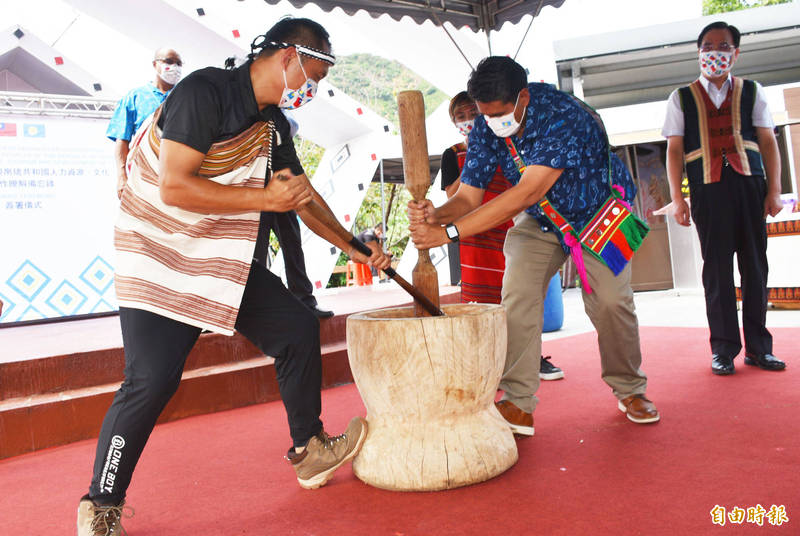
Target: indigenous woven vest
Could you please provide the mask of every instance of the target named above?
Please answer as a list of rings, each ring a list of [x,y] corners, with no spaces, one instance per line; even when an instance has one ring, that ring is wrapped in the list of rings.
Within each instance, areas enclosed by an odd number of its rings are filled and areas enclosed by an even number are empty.
[[[685,125],[684,140],[684,160],[688,179],[691,184],[706,184],[720,181],[724,156],[735,171],[742,175],[764,175],[760,152],[757,141],[756,131],[752,121],[752,114],[756,92],[756,85],[753,81],[732,77],[732,83],[725,100],[718,110],[714,105],[699,80],[679,90]]]
[[[233,214],[202,214],[167,205],[160,198],[158,173],[161,132],[157,125],[160,107],[134,136],[127,162],[128,180],[123,190],[114,239],[116,252],[115,283],[119,306],[145,310],[191,325],[232,336],[253,257],[260,218],[260,212]],[[275,125],[270,121],[256,123],[235,137],[212,145],[198,171],[201,177],[224,185],[247,188],[263,188],[271,165],[270,154]]]

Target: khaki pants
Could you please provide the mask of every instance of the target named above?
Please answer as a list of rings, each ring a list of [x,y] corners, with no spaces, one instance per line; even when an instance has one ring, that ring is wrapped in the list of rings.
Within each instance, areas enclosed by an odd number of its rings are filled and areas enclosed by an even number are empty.
[[[502,291],[502,302],[507,312],[508,346],[505,366],[500,388],[505,392],[504,397],[526,412],[533,412],[538,400],[535,395],[540,383],[539,377],[544,298],[550,280],[567,258],[555,234],[542,231],[538,222],[528,214],[524,213],[516,218],[514,226],[508,231],[504,247],[506,267]],[[585,251],[583,256],[592,293],[583,292],[584,307],[597,332],[601,359],[602,378],[613,390],[614,395],[620,399],[635,394],[644,394],[646,389],[646,376],[641,370],[641,355],[637,320],[630,281],[630,263],[616,278],[606,266]],[[557,362],[569,362],[569,356],[561,356]]]

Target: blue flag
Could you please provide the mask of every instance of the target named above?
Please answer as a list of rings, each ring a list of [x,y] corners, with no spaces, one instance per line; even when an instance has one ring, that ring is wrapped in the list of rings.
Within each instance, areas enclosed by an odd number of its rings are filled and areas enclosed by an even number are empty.
[[[45,137],[45,124],[23,124],[23,135],[26,137],[39,137],[41,138]]]

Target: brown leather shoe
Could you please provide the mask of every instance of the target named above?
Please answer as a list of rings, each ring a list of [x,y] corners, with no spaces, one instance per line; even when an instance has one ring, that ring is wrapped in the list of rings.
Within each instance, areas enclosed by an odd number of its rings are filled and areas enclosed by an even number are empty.
[[[497,409],[508,424],[513,433],[521,435],[532,436],[534,435],[533,417],[531,413],[524,412],[514,404],[507,400],[502,400],[494,403]]]
[[[653,402],[648,399],[642,394],[635,394],[618,401],[618,407],[622,412],[626,413],[627,418],[633,422],[642,424],[647,423],[653,423],[660,420],[660,415]]]

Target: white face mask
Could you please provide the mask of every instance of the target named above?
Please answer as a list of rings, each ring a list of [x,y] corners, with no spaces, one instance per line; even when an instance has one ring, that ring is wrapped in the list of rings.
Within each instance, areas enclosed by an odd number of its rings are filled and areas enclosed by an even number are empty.
[[[496,136],[503,138],[511,136],[519,130],[520,124],[515,118],[515,112],[519,97],[519,93],[518,95],[513,110],[507,114],[497,117],[491,117],[484,115],[484,118],[489,128],[493,131]]]
[[[311,101],[317,93],[317,82],[308,77],[300,61],[300,56],[298,55],[298,59],[302,72],[306,77],[306,81],[297,89],[289,89],[287,84],[285,69],[283,72],[284,81],[285,85],[278,107],[282,109],[296,109]]]
[[[158,76],[166,83],[174,86],[179,81],[181,77],[182,67],[176,64],[171,64],[162,63],[162,67],[160,72],[157,72]]]
[[[726,74],[731,71],[734,51],[729,52],[715,51],[713,50],[705,52],[701,51],[699,57],[699,62],[701,73],[707,78],[717,78]]]
[[[472,131],[474,124],[474,119],[466,121],[456,122],[455,121],[455,125],[461,134],[466,137]]]

